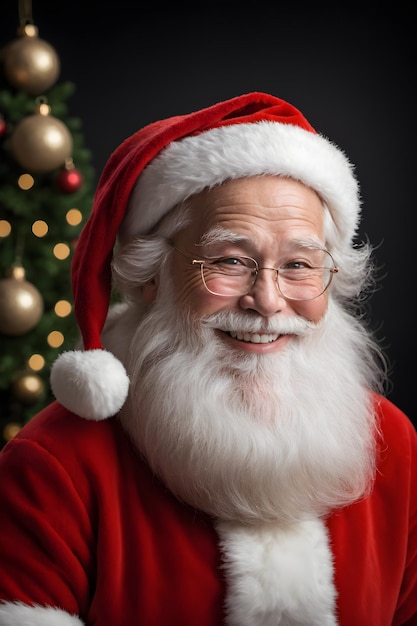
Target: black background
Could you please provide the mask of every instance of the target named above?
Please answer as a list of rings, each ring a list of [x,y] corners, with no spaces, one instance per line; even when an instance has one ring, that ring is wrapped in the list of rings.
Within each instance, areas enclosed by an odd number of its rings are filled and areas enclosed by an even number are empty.
[[[124,0],[108,3],[93,1],[52,2],[32,0],[32,14],[41,38],[53,45],[62,63],[59,81],[70,80],[77,86],[69,104],[71,116],[81,117],[86,146],[91,149],[97,179],[109,155],[119,143],[142,126],[162,117],[185,113],[249,91],[266,91],[297,105],[317,130],[341,146],[355,166],[360,183],[364,211],[359,236],[369,238],[376,248],[376,260],[381,269],[379,287],[368,305],[371,324],[388,356],[391,368],[389,397],[417,423],[413,387],[416,381],[414,301],[417,278],[415,222],[415,117],[415,19],[410,9],[391,2],[388,10],[354,7],[338,3],[302,7],[250,2],[177,3],[160,8],[159,3],[146,4]],[[0,48],[15,38],[18,24],[18,1],[3,0],[0,12]]]

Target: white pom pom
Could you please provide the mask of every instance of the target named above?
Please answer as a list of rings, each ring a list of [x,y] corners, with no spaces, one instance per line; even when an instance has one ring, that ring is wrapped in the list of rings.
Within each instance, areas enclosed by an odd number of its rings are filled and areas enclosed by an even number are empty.
[[[52,366],[50,380],[52,390],[57,400],[70,411],[84,418],[99,421],[115,415],[123,405],[127,396],[129,385],[129,379],[122,363],[110,352],[100,349],[84,351],[73,351],[65,352],[59,356]]]

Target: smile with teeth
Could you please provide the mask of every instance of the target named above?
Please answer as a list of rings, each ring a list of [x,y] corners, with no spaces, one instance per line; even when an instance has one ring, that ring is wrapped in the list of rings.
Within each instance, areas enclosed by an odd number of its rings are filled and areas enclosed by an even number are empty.
[[[231,337],[237,339],[241,341],[259,344],[260,343],[269,343],[275,341],[280,335],[277,333],[267,333],[259,334],[261,333],[240,332],[230,331],[229,333]]]

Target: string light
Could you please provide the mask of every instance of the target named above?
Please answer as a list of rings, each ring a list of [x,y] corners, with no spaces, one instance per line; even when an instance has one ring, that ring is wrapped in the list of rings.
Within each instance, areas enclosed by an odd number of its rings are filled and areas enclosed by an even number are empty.
[[[34,179],[30,174],[26,173],[27,174],[22,174],[18,179],[18,186],[23,190],[28,190],[32,188],[34,184]]]
[[[15,437],[21,429],[21,425],[16,422],[11,422],[7,424],[6,425],[3,431],[3,437],[5,441],[9,441]]]
[[[43,356],[39,354],[33,354],[28,360],[28,366],[34,371],[39,371],[43,369],[45,365],[45,360]]]
[[[7,237],[11,233],[12,227],[11,229],[11,224],[6,220],[0,220],[0,237]]]
[[[64,340],[64,335],[59,331],[53,331],[49,333],[47,337],[47,341],[50,346],[54,348],[58,348],[59,347],[63,344]]]
[[[55,314],[59,317],[66,317],[70,314],[72,309],[72,305],[66,300],[61,300],[56,303],[54,308]]]
[[[63,243],[59,243],[54,246],[53,251],[54,256],[59,260],[63,260],[67,258],[70,254],[70,248],[67,244]]]
[[[77,226],[81,223],[82,219],[82,215],[81,211],[75,208],[71,208],[67,213],[66,216],[66,220],[69,225],[73,226]]]
[[[45,236],[47,233],[49,229],[48,225],[45,221],[41,220],[36,220],[32,225],[32,231],[34,235],[40,238]]]

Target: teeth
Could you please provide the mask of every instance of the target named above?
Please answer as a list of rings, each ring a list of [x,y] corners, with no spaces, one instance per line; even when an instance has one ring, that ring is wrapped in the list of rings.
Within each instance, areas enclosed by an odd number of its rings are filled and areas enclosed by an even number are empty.
[[[246,333],[231,331],[229,332],[232,337],[242,341],[254,343],[267,343],[275,341],[279,337],[278,333],[261,334],[257,333],[252,333],[244,332]]]

